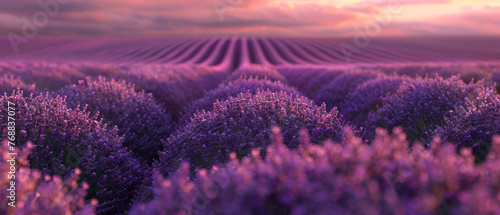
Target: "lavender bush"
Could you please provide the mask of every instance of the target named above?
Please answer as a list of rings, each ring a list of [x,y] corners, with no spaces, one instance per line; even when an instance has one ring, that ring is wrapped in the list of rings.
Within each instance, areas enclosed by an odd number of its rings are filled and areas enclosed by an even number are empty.
[[[457,75],[461,78],[459,79],[463,80],[466,83],[474,83],[478,81],[482,81],[489,80],[491,75],[491,72],[479,69],[475,70],[468,70],[463,72]]]
[[[301,95],[295,88],[289,87],[285,85],[278,81],[272,81],[266,78],[260,78],[246,77],[244,76],[239,79],[235,80],[234,82],[230,82],[226,84],[222,84],[217,88],[212,90],[205,93],[204,97],[196,100],[191,103],[184,108],[183,108],[179,123],[182,124],[183,122],[188,123],[192,117],[195,112],[200,111],[212,111],[214,103],[218,100],[220,101],[224,101],[231,97],[235,97],[240,94],[248,92],[252,94],[256,93],[258,89],[263,90],[267,90],[275,92],[279,92],[282,91],[288,94],[292,93],[296,95]]]
[[[0,94],[4,94],[5,93],[10,95],[12,93],[17,90],[21,90],[23,91],[23,95],[28,96],[32,93],[37,94],[39,94],[39,90],[36,89],[35,84],[28,85],[23,82],[19,77],[16,77],[12,75],[5,74],[2,76],[0,76]]]
[[[333,80],[339,76],[345,73],[345,71],[339,70],[325,70],[318,72],[318,74],[312,77],[308,77],[305,79],[309,79],[308,83],[304,86],[303,91],[308,98],[315,98],[320,90],[326,85],[327,85]]]
[[[255,77],[261,79],[262,79],[266,78],[267,80],[274,81],[279,81],[283,83],[287,83],[286,78],[276,70],[275,69],[259,65],[250,65],[252,66],[243,67],[239,68],[233,72],[227,77],[225,82],[233,82],[237,80],[242,76],[247,77]]]
[[[465,99],[475,100],[479,95],[487,90],[482,83],[476,84],[466,84],[456,76],[448,79],[444,79],[440,77],[433,79],[427,78],[410,82],[405,82],[396,93],[391,96],[384,98],[384,105],[374,114],[370,114],[366,123],[366,127],[369,132],[367,138],[369,139],[373,137],[373,132],[376,127],[391,128],[398,126],[402,126],[407,134],[410,142],[419,141],[425,142],[425,137],[437,127],[445,124],[444,117],[455,107],[465,105]]]
[[[72,67],[62,64],[54,64],[41,62],[39,63],[35,62],[33,63],[27,63],[20,65],[10,65],[10,67],[6,69],[9,73],[19,77],[26,83],[31,84],[36,83],[36,87],[40,89],[46,89],[51,91],[55,91],[66,85],[70,84],[75,83],[79,80],[84,78],[85,74]]]
[[[172,115],[174,120],[178,119],[178,114],[183,107],[194,100],[202,97],[205,91],[217,87],[224,78],[224,72],[214,71],[204,67],[165,67],[161,66],[151,67],[146,66],[144,67],[133,67],[129,70],[123,71],[115,75],[115,79],[123,79],[130,83],[135,83],[136,91],[140,91],[144,90],[148,93],[152,93],[156,100],[163,104]]]
[[[201,169],[197,171],[196,181],[189,181],[189,167],[185,162],[179,171],[166,180],[160,174],[156,174],[155,200],[147,204],[136,205],[129,214],[270,214],[423,214],[500,214],[500,185],[500,136],[494,137],[492,151],[487,162],[476,166],[470,148],[462,148],[458,156],[452,144],[441,145],[438,138],[434,140],[433,148],[427,151],[420,145],[415,145],[412,150],[408,150],[409,143],[401,129],[397,127],[390,136],[384,129],[377,130],[377,135],[371,145],[364,144],[347,129],[345,138],[340,145],[328,141],[320,145],[311,144],[305,132],[302,133],[302,145],[296,150],[290,150],[284,145],[278,129],[274,129],[273,144],[266,149],[268,155],[265,159],[260,156],[259,149],[252,149],[252,156],[239,161],[235,152],[231,153],[229,162],[224,165],[218,165],[209,170]]]
[[[98,80],[93,81],[89,78],[85,81],[80,81],[79,84],[70,85],[59,90],[58,94],[63,97],[66,96],[66,101],[69,108],[73,108],[84,107],[94,115],[98,113],[100,117],[104,118],[103,122],[111,126],[117,126],[119,130],[118,134],[124,136],[124,140],[123,145],[132,151],[138,160],[149,163],[155,158],[157,158],[157,153],[161,148],[160,140],[166,138],[172,131],[173,127],[173,123],[169,114],[165,113],[164,107],[160,105],[153,99],[152,95],[141,92],[135,93],[133,84],[129,84],[122,80],[116,81],[114,79],[108,80],[99,76]]]
[[[420,77],[437,78],[435,77],[449,78],[453,76],[459,76],[465,83],[469,83],[474,80],[476,82],[484,79],[486,85],[490,86],[497,82],[494,77],[498,72],[499,64],[467,64],[463,63],[453,64],[448,64],[420,64],[401,66],[392,66],[376,67],[376,69],[380,69],[384,73],[392,75],[393,74],[403,76],[416,77]]]
[[[118,136],[118,130],[110,128],[99,120],[97,115],[90,117],[88,112],[69,108],[61,97],[51,98],[47,95],[25,97],[18,91],[10,96],[5,95],[0,98],[0,115],[7,116],[8,101],[15,104],[16,142],[21,143],[32,141],[34,145],[33,153],[29,156],[30,168],[37,169],[43,174],[56,175],[67,177],[76,167],[82,170],[82,180],[89,184],[89,188],[87,198],[96,198],[100,201],[96,211],[100,214],[124,213],[128,208],[129,204],[142,180],[149,171],[148,167],[140,166],[138,162],[126,148],[122,147],[122,138]],[[8,129],[7,118],[1,117],[1,139],[7,138]]]
[[[286,78],[287,82],[290,86],[296,87],[300,92],[304,92],[303,89],[307,84],[310,79],[314,77],[320,72],[325,69],[312,68],[310,67],[280,67],[276,69]]]
[[[343,73],[335,78],[328,84],[323,87],[318,93],[314,100],[315,100],[316,104],[326,103],[327,108],[329,109],[340,106],[348,94],[352,91],[358,86],[370,80],[378,78],[382,76],[380,73],[372,71],[358,71],[356,70]]]
[[[473,154],[477,157],[475,161],[484,161],[486,158],[491,146],[491,139],[493,135],[500,134],[500,99],[498,95],[494,94],[494,90],[489,90],[485,95],[481,95],[481,99],[477,99],[473,102],[468,100],[467,99],[464,106],[457,107],[451,111],[449,117],[445,117],[445,123],[442,127],[438,127],[432,135],[437,135],[444,141],[454,143],[457,148],[470,147],[473,149]]]
[[[42,212],[46,214],[69,214],[90,215],[95,214],[95,208],[98,200],[92,199],[90,204],[85,203],[85,197],[88,186],[85,182],[80,186],[78,182],[82,170],[76,169],[64,180],[59,176],[42,175],[38,170],[29,168],[28,156],[34,146],[30,143],[26,144],[24,148],[20,151],[17,147],[12,151],[8,150],[9,148],[8,141],[3,141],[2,148],[0,148],[0,153],[2,158],[0,161],[0,183],[2,199],[1,199],[0,214],[39,214]],[[9,161],[12,157],[7,153],[17,153],[14,178],[10,179],[8,175],[12,175],[11,165]],[[10,181],[14,181],[15,194],[11,195],[8,189],[13,190],[10,186]],[[10,207],[11,199],[7,196],[15,196],[14,203]]]
[[[413,78],[420,77],[436,78],[437,77],[449,78],[449,77],[458,75],[463,71],[477,71],[477,68],[465,65],[457,64],[452,65],[444,64],[419,64],[399,65],[395,66],[390,64],[386,66],[379,66],[371,69],[376,69],[386,74],[391,75],[408,76]]]
[[[214,103],[214,112],[204,112],[194,116],[190,124],[170,137],[164,144],[165,150],[160,153],[159,162],[155,162],[153,166],[166,176],[177,169],[180,163],[186,161],[191,162],[193,168],[202,167],[209,167],[214,164],[223,163],[228,160],[228,154],[233,151],[238,151],[240,157],[247,155],[251,147],[263,150],[270,142],[271,126],[276,125],[282,127],[287,145],[291,148],[297,148],[299,144],[298,131],[302,128],[310,129],[313,142],[318,143],[328,139],[338,141],[341,137],[341,128],[346,124],[337,116],[338,112],[334,109],[327,111],[324,105],[320,107],[313,105],[309,99],[284,92],[259,91],[254,95],[248,93],[239,95],[226,101]]]
[[[287,78],[288,83],[292,86],[298,89],[299,92],[301,92],[309,98],[314,98],[319,90],[325,85],[341,74],[342,74],[346,71],[339,69],[321,68],[301,67],[285,67],[277,69]]]
[[[381,77],[364,83],[357,87],[354,91],[350,92],[339,108],[340,115],[345,119],[358,126],[363,127],[370,113],[374,114],[383,104],[383,97],[396,93],[402,83],[410,80],[409,78],[395,77]]]

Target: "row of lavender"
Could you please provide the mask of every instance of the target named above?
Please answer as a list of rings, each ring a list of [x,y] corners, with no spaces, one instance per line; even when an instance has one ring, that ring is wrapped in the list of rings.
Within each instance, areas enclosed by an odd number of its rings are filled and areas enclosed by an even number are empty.
[[[24,62],[28,60],[36,60],[52,62],[92,62],[126,64],[140,63],[147,64],[193,65],[216,67],[223,69],[233,70],[253,64],[268,66],[296,66],[305,65],[309,66],[392,63],[457,62],[497,62],[500,56],[496,47],[500,47],[500,41],[498,37],[470,36],[433,36],[431,37],[397,38],[371,38],[367,41],[361,42],[352,38],[287,38],[265,37],[181,37],[159,38],[90,38],[86,39],[56,38],[47,37],[31,38],[29,43],[20,46],[14,51],[9,40],[0,38],[0,58],[6,61],[13,61]]]
[[[379,213],[412,213],[465,212],[476,209],[481,214],[495,213],[500,200],[497,184],[490,181],[499,175],[497,155],[491,152],[493,134],[500,134],[500,102],[493,86],[500,76],[495,67],[483,65],[458,69],[454,73],[461,73],[460,77],[450,77],[453,73],[433,68],[415,68],[411,74],[426,75],[430,77],[412,77],[403,75],[413,67],[346,70],[301,68],[283,68],[276,70],[260,67],[239,70],[230,75],[200,67],[150,67],[118,68],[110,66],[33,64],[2,67],[4,74],[0,86],[3,94],[1,113],[6,113],[6,102],[17,104],[17,143],[33,142],[33,151],[29,158],[32,174],[48,174],[44,183],[35,180],[21,201],[30,202],[33,210],[88,211],[95,205],[99,214],[120,214],[132,209],[132,213],[231,214],[243,210],[253,214],[304,214],[313,210],[317,213],[363,213],[370,210]],[[53,180],[60,180],[58,176],[72,182],[71,190],[85,195],[60,194],[56,202],[54,195],[40,196],[41,188]],[[491,205],[478,208],[462,203],[472,194]],[[440,149],[434,135],[455,144],[456,155],[450,147]],[[403,126],[391,136],[374,128],[389,128]],[[282,134],[274,134],[276,145],[270,148],[274,124],[280,127]],[[396,169],[405,164],[409,178],[402,178]],[[2,118],[2,140],[7,136],[7,122]],[[329,140],[340,144],[311,145]],[[297,150],[285,151],[282,144]],[[470,82],[471,77],[485,81]],[[79,189],[75,181],[84,182]],[[69,200],[59,202],[62,195]],[[411,153],[404,149],[412,145]],[[164,176],[153,175],[154,170]],[[11,93],[18,88],[24,91]],[[84,196],[89,204],[82,203]]]

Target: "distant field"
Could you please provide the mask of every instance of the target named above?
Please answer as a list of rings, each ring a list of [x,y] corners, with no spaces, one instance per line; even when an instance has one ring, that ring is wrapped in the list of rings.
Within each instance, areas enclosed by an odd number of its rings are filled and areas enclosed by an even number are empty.
[[[170,64],[175,65],[190,64],[208,66],[223,69],[233,70],[251,64],[258,64],[267,66],[332,65],[385,64],[424,63],[491,62],[500,60],[500,37],[442,37],[400,38],[375,38],[368,42],[357,41],[364,44],[356,44],[352,38],[337,39],[321,38],[259,38],[247,37],[193,38],[149,39],[142,38],[132,39],[128,38],[102,39],[64,39],[36,38],[19,47],[19,53],[15,54],[7,39],[0,40],[0,55],[1,61],[25,61],[30,60],[54,62],[88,62],[126,64]]]

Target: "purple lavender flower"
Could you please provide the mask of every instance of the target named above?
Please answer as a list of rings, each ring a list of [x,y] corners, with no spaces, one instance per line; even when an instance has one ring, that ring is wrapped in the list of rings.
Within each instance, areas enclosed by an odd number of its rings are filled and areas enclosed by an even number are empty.
[[[309,77],[305,78],[308,80],[308,82],[304,87],[303,91],[308,98],[315,98],[320,90],[326,85],[327,85],[333,80],[342,74],[343,74],[347,71],[337,70],[324,70],[319,72],[314,76]]]
[[[123,145],[132,151],[138,160],[149,163],[158,156],[157,152],[160,150],[161,144],[160,140],[168,137],[173,128],[173,123],[169,114],[165,113],[163,106],[156,103],[151,94],[147,94],[143,92],[134,92],[134,85],[129,84],[122,80],[116,81],[113,79],[109,81],[100,76],[97,81],[93,81],[89,78],[85,81],[80,81],[78,85],[70,85],[59,90],[58,94],[63,97],[66,96],[66,101],[69,108],[86,107],[91,113],[91,115],[99,114],[100,117],[104,118],[103,122],[111,126],[117,126],[119,129],[118,135],[124,135],[124,140]]]
[[[470,74],[471,76],[467,75],[465,76],[474,77],[480,77],[480,74],[484,74],[482,68],[476,64],[471,65],[458,63],[448,64],[450,63],[435,64],[420,63],[416,64],[398,65],[387,64],[389,65],[378,66],[360,67],[366,69],[379,70],[384,73],[390,75],[408,76],[413,78],[420,77],[434,78],[438,77],[447,78],[461,74]],[[470,78],[463,78],[465,79],[470,81]],[[476,81],[479,79],[475,79]]]
[[[97,200],[93,199],[91,204],[85,204],[86,189],[88,189],[88,185],[84,181],[81,186],[77,183],[82,170],[76,169],[64,180],[59,176],[42,175],[38,170],[29,168],[28,156],[31,152],[33,145],[29,142],[21,151],[16,147],[12,152],[9,147],[7,139],[0,149],[1,156],[0,165],[0,185],[2,198],[0,208],[0,214],[38,214],[42,213],[51,214],[75,214],[88,215],[95,214],[95,207],[97,204]],[[15,173],[11,173],[11,160],[12,156],[7,153],[17,153],[14,159],[16,163],[16,168]],[[12,190],[11,182],[15,183]],[[7,196],[13,196],[16,199],[12,199]]]
[[[164,175],[168,175],[173,171],[177,169],[179,164],[184,161],[190,161],[193,167],[209,167],[214,164],[223,163],[228,160],[228,154],[233,151],[238,151],[240,157],[246,156],[251,148],[263,149],[270,144],[271,126],[276,125],[282,127],[287,145],[291,148],[297,148],[299,143],[298,131],[302,128],[306,128],[311,131],[311,138],[314,143],[318,143],[328,139],[337,141],[341,139],[341,128],[346,124],[337,116],[338,112],[335,108],[328,112],[324,104],[320,107],[313,105],[310,99],[283,92],[259,91],[254,95],[248,93],[239,95],[226,101],[214,103],[214,112],[203,112],[194,116],[190,124],[170,137],[164,144],[165,150],[161,152],[159,162],[155,162],[153,166],[159,169]]]
[[[194,100],[200,98],[204,95],[204,91],[217,87],[224,78],[225,73],[211,70],[207,68],[195,66],[191,67],[175,67],[157,66],[155,67],[134,67],[129,70],[121,72],[114,76],[117,79],[123,79],[130,83],[135,83],[136,91],[140,91],[144,90],[148,93],[152,93],[155,99],[164,105],[167,110],[176,122],[179,116],[178,114],[183,107]]]
[[[380,73],[372,71],[350,71],[342,74],[333,79],[329,84],[324,86],[318,93],[315,99],[316,104],[326,103],[327,108],[329,109],[340,106],[348,94],[352,91],[358,86],[370,80],[375,79],[382,76]]]
[[[293,66],[295,67],[280,67],[276,69],[286,78],[289,85],[297,88],[300,92],[304,92],[303,89],[307,84],[309,80],[309,79],[306,78],[311,78],[313,77],[321,71],[324,69],[320,69],[308,67],[299,67]]]
[[[230,74],[228,78],[227,78],[225,82],[233,82],[239,79],[243,76],[248,77],[253,77],[257,78],[262,79],[266,78],[267,80],[274,81],[279,81],[286,84],[287,82],[286,78],[276,70],[275,69],[260,65],[252,65],[248,66],[239,68]]]
[[[179,119],[179,123],[189,123],[191,117],[198,111],[212,111],[214,103],[218,100],[220,101],[224,101],[231,97],[235,97],[240,94],[248,92],[252,94],[256,93],[258,89],[263,90],[267,90],[275,92],[279,92],[282,91],[288,94],[292,93],[296,95],[301,95],[295,88],[289,87],[282,84],[281,82],[277,81],[272,82],[266,78],[262,79],[249,77],[251,78],[242,77],[233,82],[230,82],[226,84],[222,84],[217,88],[207,92],[204,97],[194,101],[190,104],[185,107],[182,111],[181,117]]]
[[[189,167],[187,163],[182,164],[180,170],[166,180],[159,174],[155,174],[155,200],[147,204],[136,205],[131,211],[130,215],[143,214],[261,214],[265,215],[282,214],[447,214],[500,214],[499,184],[500,176],[500,136],[494,137],[494,145],[491,157],[485,164],[475,165],[470,149],[462,148],[459,156],[451,144],[442,144],[436,138],[430,150],[425,150],[422,145],[415,145],[412,150],[408,150],[409,143],[401,128],[395,128],[392,135],[382,129],[378,129],[375,139],[371,145],[366,145],[349,130],[345,130],[344,139],[340,145],[327,141],[321,145],[311,144],[305,132],[301,132],[302,145],[296,150],[290,150],[284,145],[278,129],[273,129],[273,144],[266,149],[267,153],[266,159],[262,157],[259,149],[252,149],[250,157],[246,157],[239,161],[236,153],[231,153],[229,162],[223,165],[217,165],[210,170],[198,169],[196,181],[189,180]]]
[[[500,99],[498,95],[496,95],[492,89],[490,89],[478,99],[471,101],[467,99],[464,106],[456,107],[445,120],[445,124],[441,127],[437,128],[436,131],[431,134],[431,136],[437,135],[444,141],[454,143],[457,148],[470,147],[473,149],[473,154],[477,157],[476,161],[484,161],[486,158],[491,146],[492,137],[496,134],[500,134]]]
[[[340,115],[345,119],[358,126],[362,127],[366,121],[369,114],[374,113],[383,105],[383,97],[396,93],[402,83],[410,80],[409,78],[395,77],[381,77],[364,83],[357,87],[354,91],[350,92],[339,108]]]
[[[341,74],[342,74],[346,71],[339,69],[322,68],[306,67],[299,67],[286,67],[277,69],[287,78],[289,84],[297,88],[299,92],[301,92],[309,98],[314,98],[319,90],[325,85]]]
[[[452,76],[457,75],[464,69],[462,65],[434,65],[419,64],[415,65],[402,66],[397,68],[395,74],[402,76],[419,77],[423,77],[434,78],[439,77],[448,78]]]
[[[459,74],[458,75],[462,81],[463,80],[466,83],[475,83],[475,82],[483,80],[483,81],[489,79],[491,75],[491,72],[477,68],[472,70],[473,69],[466,70],[462,72]]]
[[[33,153],[29,156],[30,168],[37,169],[45,174],[67,177],[75,167],[82,170],[82,179],[90,185],[87,198],[97,198],[99,202],[97,213],[123,213],[128,209],[129,204],[142,180],[149,171],[149,167],[142,167],[137,160],[133,158],[131,153],[122,146],[122,138],[118,136],[118,130],[109,128],[98,119],[97,115],[90,117],[88,112],[67,108],[65,101],[61,97],[51,98],[47,96],[25,97],[19,91],[10,96],[1,96],[0,101],[0,115],[7,116],[8,102],[15,103],[16,142],[21,143],[32,141],[34,145]],[[1,117],[1,139],[7,138],[8,130],[8,123],[7,118]]]
[[[373,132],[376,127],[391,128],[398,126],[402,126],[407,134],[410,142],[419,141],[425,142],[425,137],[437,127],[445,124],[444,117],[449,115],[449,111],[455,107],[464,105],[466,97],[473,100],[486,90],[483,84],[472,84],[468,85],[455,76],[448,79],[439,78],[431,79],[427,78],[410,82],[406,82],[399,88],[398,92],[388,97],[384,98],[384,105],[374,114],[369,115],[366,126],[368,133],[367,139],[373,138]]]
[[[34,62],[32,63],[24,63],[20,65],[12,65],[8,69],[10,74],[20,77],[24,82],[29,84],[36,83],[36,87],[40,89],[47,89],[51,91],[57,90],[66,85],[70,84],[75,83],[79,80],[84,78],[86,76],[84,74],[76,69],[66,65],[62,64],[54,64],[42,62]]]
[[[18,89],[23,91],[23,95],[28,96],[32,93],[36,95],[40,93],[37,89],[36,90],[35,84],[28,85],[23,82],[19,77],[15,77],[12,75],[3,74],[5,75],[1,76],[0,77],[0,93],[2,96],[5,92],[8,95],[10,95]]]

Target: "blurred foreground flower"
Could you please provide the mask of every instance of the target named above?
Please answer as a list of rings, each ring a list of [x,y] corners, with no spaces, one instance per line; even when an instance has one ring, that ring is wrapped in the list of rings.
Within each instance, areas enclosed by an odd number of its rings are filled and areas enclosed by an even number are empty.
[[[434,141],[431,149],[426,150],[419,144],[408,150],[409,143],[401,128],[395,128],[390,136],[384,129],[377,129],[376,136],[371,145],[366,145],[347,128],[344,131],[344,137],[341,145],[327,141],[321,145],[311,144],[306,131],[301,131],[301,146],[296,150],[289,150],[284,144],[279,128],[273,128],[273,144],[266,149],[267,155],[265,159],[261,157],[258,149],[253,149],[250,156],[238,161],[236,153],[231,153],[228,164],[215,166],[210,170],[201,169],[197,171],[196,181],[189,181],[189,165],[184,162],[180,170],[167,179],[156,173],[155,200],[147,204],[139,204],[132,209],[131,214],[267,214],[451,214],[468,214],[491,215],[500,214],[500,135],[493,138],[493,149],[488,160],[485,164],[475,165],[470,148],[462,148],[459,156],[452,144],[441,144],[437,137]]]
[[[86,191],[89,187],[84,181],[80,186],[78,182],[81,171],[77,167],[65,180],[58,176],[44,175],[37,170],[33,170],[29,168],[28,156],[34,146],[29,142],[21,151],[16,147],[14,151],[8,150],[9,146],[6,141],[3,141],[0,152],[2,158],[0,161],[0,184],[2,199],[0,202],[0,214],[48,214],[69,215],[73,214],[86,215],[95,214],[95,208],[97,204],[97,199],[92,199],[89,203],[85,201]],[[16,164],[15,174],[10,174],[12,171],[10,159],[12,156],[7,153],[17,153],[15,160]],[[14,183],[12,190],[12,183]]]

